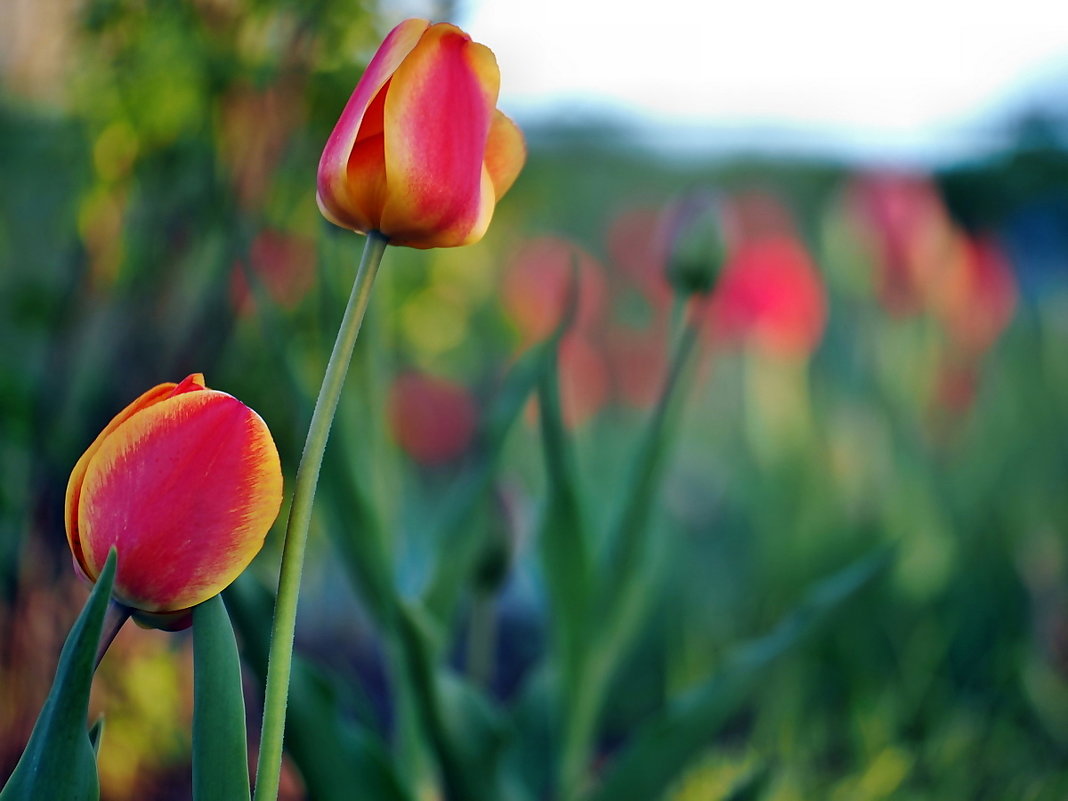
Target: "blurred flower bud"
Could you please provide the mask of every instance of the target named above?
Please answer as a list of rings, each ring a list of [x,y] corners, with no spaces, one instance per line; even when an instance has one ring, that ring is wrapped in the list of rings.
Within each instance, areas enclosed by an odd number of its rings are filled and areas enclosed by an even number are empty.
[[[665,212],[663,228],[666,256],[667,278],[676,291],[686,295],[708,293],[713,287],[722,269],[726,250],[719,202],[714,195],[704,189],[687,193],[675,201]]]
[[[219,593],[243,571],[262,546],[266,534],[277,515],[282,500],[282,478],[278,453],[266,424],[256,413],[227,393],[206,388],[201,374],[192,374],[179,384],[163,383],[141,395],[112,420],[75,465],[68,484],[65,507],[66,532],[77,570],[94,582],[112,546],[118,550],[118,565],[113,594],[118,602],[131,608],[138,621],[167,628],[187,615],[188,609]]]

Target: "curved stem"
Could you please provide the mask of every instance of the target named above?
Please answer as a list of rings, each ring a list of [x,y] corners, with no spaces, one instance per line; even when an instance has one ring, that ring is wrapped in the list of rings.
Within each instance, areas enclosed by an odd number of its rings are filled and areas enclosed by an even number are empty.
[[[286,709],[292,664],[294,636],[298,598],[314,495],[327,440],[353,350],[368,303],[372,286],[388,241],[375,231],[367,236],[365,248],[316,403],[296,479],[283,550],[268,663],[262,728],[254,800],[259,801],[276,801],[278,793]]]

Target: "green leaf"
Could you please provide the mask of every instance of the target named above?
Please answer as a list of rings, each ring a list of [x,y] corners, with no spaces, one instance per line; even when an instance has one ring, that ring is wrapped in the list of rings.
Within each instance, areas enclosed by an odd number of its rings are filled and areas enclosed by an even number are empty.
[[[493,479],[506,436],[543,375],[550,367],[558,336],[554,334],[552,338],[531,348],[514,365],[505,378],[501,389],[490,408],[478,436],[482,446],[483,460],[450,494],[440,517],[442,524],[436,536],[439,557],[423,595],[423,606],[440,622],[450,621],[456,605],[468,582],[480,553],[483,540],[482,532],[474,523],[475,513]]]
[[[598,613],[608,620],[597,649],[608,655],[608,661],[615,661],[629,642],[642,611],[642,567],[646,564],[648,532],[660,487],[666,457],[674,440],[682,402],[685,397],[685,378],[689,377],[689,357],[693,349],[697,332],[696,327],[688,326],[678,340],[671,362],[670,372],[653,415],[638,447],[629,484],[623,494],[623,508],[609,542],[609,550],[602,571],[604,581],[599,589]]]
[[[193,615],[194,661],[193,768],[193,801],[234,801],[250,798],[250,790],[245,713],[238,650],[231,622],[221,596],[217,595],[195,607]]]
[[[99,757],[99,751],[105,727],[105,718],[100,716],[89,731],[89,739],[95,756]]]
[[[382,801],[412,801],[388,753],[375,733],[344,714],[345,687],[341,680],[311,665],[295,653],[290,689],[285,740],[285,747],[301,774],[310,798],[320,801],[350,801],[354,796]],[[266,671],[271,604],[270,593],[245,574],[224,593],[236,627],[242,636],[243,657],[262,685]]]
[[[548,481],[547,502],[541,525],[539,541],[544,576],[552,612],[552,634],[562,673],[563,704],[568,707],[583,690],[580,670],[588,637],[591,566],[589,537],[578,478],[569,440],[563,421],[559,396],[556,353],[554,352],[551,367],[542,377],[539,387],[540,420]]]
[[[506,733],[500,714],[475,688],[437,668],[433,656],[436,650],[433,623],[416,606],[401,606],[399,619],[408,675],[422,722],[438,762],[446,801],[501,801],[516,794],[520,788],[507,789],[500,769]]]
[[[571,696],[566,710],[559,769],[564,797],[571,797],[581,782],[591,744],[594,740],[605,697],[613,676],[639,628],[650,605],[648,558],[648,534],[663,474],[665,461],[674,437],[685,392],[686,379],[690,376],[689,363],[697,332],[691,324],[683,330],[675,345],[668,376],[653,415],[640,441],[629,482],[622,495],[622,509],[608,543],[608,552],[599,572],[601,579],[590,604],[597,623],[567,681],[579,690]]]
[[[339,711],[341,691],[338,679],[317,669],[298,657],[295,662],[291,690],[286,748],[300,769],[310,797],[320,801],[351,801],[354,797],[387,801],[411,801],[391,759],[378,737],[355,721],[343,718]]]
[[[96,584],[63,647],[52,687],[36,723],[25,751],[0,796],[0,801],[95,801],[100,796],[94,749],[88,731],[88,705],[97,649],[114,579],[117,556],[112,549]]]
[[[724,724],[777,660],[804,641],[821,621],[880,573],[890,561],[890,552],[880,549],[814,586],[793,611],[768,635],[742,646],[729,656],[721,670],[710,681],[677,698],[661,713],[638,731],[622,753],[614,761],[601,784],[585,797],[587,801],[647,801],[659,797],[695,757],[705,752],[718,728]]]

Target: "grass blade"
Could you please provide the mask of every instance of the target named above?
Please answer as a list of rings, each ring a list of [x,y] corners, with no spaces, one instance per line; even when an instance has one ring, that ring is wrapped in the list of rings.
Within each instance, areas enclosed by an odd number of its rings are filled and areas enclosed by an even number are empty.
[[[822,620],[878,575],[890,563],[890,553],[881,548],[814,586],[800,603],[768,635],[742,646],[727,659],[722,669],[707,683],[676,699],[667,709],[641,729],[613,764],[599,786],[585,797],[585,801],[647,801],[658,798],[691,761],[706,751],[714,733],[742,703],[749,692],[779,659],[806,639]]]

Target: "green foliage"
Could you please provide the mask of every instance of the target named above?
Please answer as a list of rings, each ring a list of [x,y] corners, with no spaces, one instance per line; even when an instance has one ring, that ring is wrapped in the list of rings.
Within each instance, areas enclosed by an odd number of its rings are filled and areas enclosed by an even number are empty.
[[[100,796],[96,766],[96,750],[101,729],[95,724],[91,738],[87,721],[89,698],[98,645],[115,575],[117,557],[113,548],[96,583],[63,648],[51,690],[18,765],[0,793],[0,801],[54,801],[59,798],[74,801],[94,801]]]
[[[402,774],[391,761],[380,739],[352,715],[348,699],[351,693],[339,676],[313,666],[298,654],[295,659],[290,688],[286,738],[287,749],[298,767],[311,797],[323,801],[341,801],[351,797],[354,788],[359,788],[370,797],[387,801],[411,801],[411,796],[402,779]],[[259,682],[263,683],[266,672],[271,601],[269,594],[246,575],[225,593],[236,625],[242,637],[244,659]]]
[[[238,651],[229,617],[221,596],[217,595],[197,606],[193,614],[194,644],[193,801],[237,801],[250,798],[250,790],[244,700]]]
[[[1017,291],[1008,328],[981,354],[958,352],[930,308],[889,309],[880,250],[855,220],[854,169],[837,164],[737,156],[709,162],[642,151],[620,130],[526,126],[532,157],[481,244],[460,250],[389,254],[340,404],[316,501],[290,694],[286,751],[310,799],[606,800],[885,799],[1061,798],[1068,795],[1068,669],[1062,644],[1068,557],[1068,335],[1066,151],[1054,132],[1030,126],[1016,145],[982,163],[952,165],[928,177],[947,207],[923,222],[998,241],[1012,262]],[[113,412],[146,387],[196,371],[257,409],[275,432],[290,488],[314,397],[359,251],[359,239],[320,221],[313,178],[321,147],[381,31],[372,11],[349,3],[260,0],[167,5],[97,0],[86,5],[69,46],[75,73],[59,91],[24,97],[13,81],[0,95],[0,524],[0,770],[12,770],[35,710],[24,709],[48,656],[33,650],[62,622],[70,558],[60,530],[64,488],[72,464]],[[705,330],[675,331],[640,222],[659,219],[669,200],[695,186],[712,188],[739,220],[773,198],[775,235],[793,237],[817,265],[830,315],[817,350],[792,362]],[[78,798],[118,730],[124,691],[103,695],[103,716],[88,734],[83,704],[54,701],[89,674],[65,667],[3,798]],[[469,393],[478,421],[467,450],[445,463],[422,464],[398,446],[389,382],[402,369],[448,378]],[[524,331],[505,291],[517,252],[546,235],[563,239],[604,269],[601,297],[568,299],[555,331]],[[238,685],[229,644],[226,670],[196,667],[195,782],[210,788],[209,764],[240,781]],[[251,684],[263,684],[272,596],[281,531],[272,532],[262,557],[226,596]],[[729,271],[732,243],[703,228],[678,245],[685,287],[703,287],[710,263]],[[656,336],[655,358],[679,368],[639,376],[663,400],[652,410],[624,396],[625,368],[654,360],[634,340]],[[144,767],[140,797],[161,797],[186,765]],[[600,391],[593,412],[576,423],[569,406],[586,381]],[[882,577],[857,590],[875,564],[861,556],[888,544],[896,550]],[[229,721],[230,760],[212,745],[213,715]],[[145,738],[144,751],[180,750],[187,721],[176,720],[167,746]],[[945,230],[922,227],[926,237],[889,253],[946,245]],[[594,352],[608,376],[572,360],[576,340]],[[193,630],[225,646],[222,619]],[[84,783],[27,796],[30,781]],[[930,259],[936,279],[953,264],[945,253]],[[715,772],[742,753],[740,773]],[[703,258],[725,246],[725,264]],[[93,637],[80,621],[70,639]],[[931,297],[954,289],[932,280]]]
[[[624,752],[618,756],[597,789],[588,796],[589,801],[640,801],[661,796],[680,772],[706,748],[710,740],[751,692],[765,681],[768,670],[789,651],[799,645],[823,619],[849,600],[889,563],[887,553],[876,553],[865,558],[816,585],[770,634],[736,648],[707,682],[675,698],[663,712],[637,730]]]

